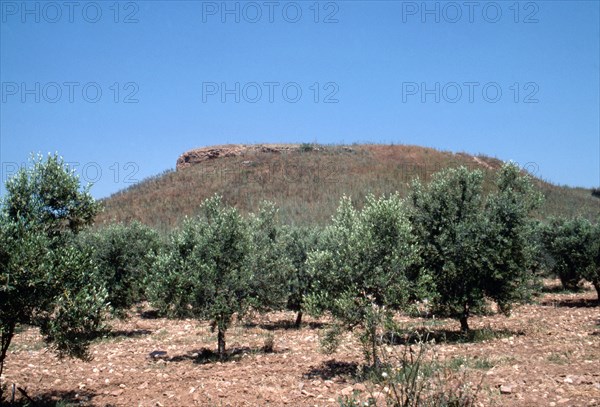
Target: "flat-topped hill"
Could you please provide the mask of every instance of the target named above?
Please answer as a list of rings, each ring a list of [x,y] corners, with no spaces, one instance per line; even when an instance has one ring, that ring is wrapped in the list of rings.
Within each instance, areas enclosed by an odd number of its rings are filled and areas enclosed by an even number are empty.
[[[177,159],[175,171],[169,171],[145,180],[103,200],[105,210],[99,217],[97,223],[137,220],[165,231],[179,224],[183,217],[196,214],[202,201],[216,193],[221,194],[227,203],[234,205],[244,212],[255,210],[262,200],[274,201],[279,207],[283,222],[307,224],[326,222],[333,213],[343,195],[349,195],[360,204],[367,193],[380,194],[398,192],[403,196],[407,194],[410,183],[416,176],[426,181],[436,172],[444,168],[462,166],[485,171],[486,189],[492,188],[495,172],[503,164],[501,160],[481,155],[475,156],[463,153],[454,153],[416,146],[398,145],[350,145],[346,146],[303,144],[258,144],[254,145],[225,145],[200,148],[186,152]],[[600,199],[593,197],[589,189],[561,187],[536,179],[536,183],[547,198],[539,216],[582,214],[592,220],[600,216]]]

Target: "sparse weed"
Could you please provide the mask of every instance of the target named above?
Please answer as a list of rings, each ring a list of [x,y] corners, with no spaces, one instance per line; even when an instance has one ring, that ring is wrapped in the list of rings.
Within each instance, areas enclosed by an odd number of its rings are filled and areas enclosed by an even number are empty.
[[[547,358],[548,361],[555,364],[564,365],[569,364],[570,360],[570,357],[572,352],[568,351],[565,351],[561,352],[555,352],[549,355]]]
[[[386,405],[391,406],[414,407],[440,406],[469,407],[477,405],[479,395],[483,388],[483,375],[475,382],[471,381],[471,373],[464,368],[470,364],[475,365],[479,362],[472,359],[461,357],[454,358],[445,363],[441,362],[429,343],[421,341],[415,345],[404,345],[400,354],[396,354],[390,346],[381,349],[382,364],[378,372],[371,368],[363,378],[372,383],[371,390],[363,393],[356,392],[351,396],[340,399],[340,406],[345,407]]]
[[[153,335],[154,338],[158,340],[162,340],[166,338],[167,337],[169,333],[167,329],[163,328],[162,328]]]

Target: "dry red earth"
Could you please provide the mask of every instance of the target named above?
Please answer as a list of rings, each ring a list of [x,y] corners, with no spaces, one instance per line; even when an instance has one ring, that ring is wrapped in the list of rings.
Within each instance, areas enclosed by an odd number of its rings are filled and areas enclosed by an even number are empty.
[[[49,401],[61,399],[76,405],[114,406],[190,406],[194,405],[239,406],[285,405],[294,406],[316,406],[339,405],[339,398],[359,389],[362,400],[369,394],[385,392],[385,386],[360,381],[351,373],[363,362],[361,350],[354,336],[348,335],[336,353],[327,356],[319,351],[319,328],[328,321],[309,320],[301,330],[290,329],[288,325],[294,318],[293,313],[273,313],[253,318],[253,325],[239,323],[227,332],[228,349],[236,354],[227,362],[207,361],[201,358],[203,348],[212,349],[216,346],[216,337],[206,324],[190,320],[176,321],[144,317],[137,313],[128,320],[113,322],[113,334],[92,344],[93,361],[61,360],[46,350],[36,329],[28,329],[17,334],[10,349],[2,382],[24,388],[29,397]],[[479,391],[479,405],[518,406],[600,406],[600,308],[596,305],[594,292],[590,290],[576,294],[552,293],[542,295],[535,304],[516,307],[510,319],[499,315],[472,317],[471,328],[495,332],[489,339],[473,343],[448,342],[434,345],[433,349],[440,359],[462,366],[475,381],[483,378],[483,389]],[[448,330],[449,336],[460,327],[452,320],[433,321],[414,318],[403,318],[403,323],[415,327],[429,325],[434,331]],[[265,353],[261,349],[271,334],[274,341],[274,353]],[[150,353],[161,350],[167,354],[153,359]],[[386,348],[399,353],[402,344]],[[18,391],[15,399],[23,400]]]

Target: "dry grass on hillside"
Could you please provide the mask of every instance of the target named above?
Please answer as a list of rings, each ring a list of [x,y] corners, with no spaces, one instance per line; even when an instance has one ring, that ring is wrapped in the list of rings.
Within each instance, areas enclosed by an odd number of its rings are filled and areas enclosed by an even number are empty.
[[[377,195],[398,192],[405,197],[411,180],[416,177],[427,181],[432,174],[444,168],[462,165],[472,169],[482,169],[486,174],[486,190],[492,189],[495,171],[503,162],[489,157],[450,153],[416,146],[385,145],[321,146],[300,145],[295,149],[280,153],[264,153],[251,151],[240,155],[218,158],[152,178],[103,200],[105,209],[96,222],[100,225],[114,221],[128,221],[137,220],[166,232],[180,223],[183,217],[196,214],[202,201],[216,193],[222,194],[226,202],[237,207],[244,212],[255,211],[262,200],[271,200],[279,206],[282,219],[285,223],[322,224],[328,222],[343,195],[351,196],[360,204],[365,195],[371,193]],[[589,190],[558,187],[539,181],[538,185],[547,198],[539,216],[580,214],[595,220],[600,214],[600,199],[592,197]]]

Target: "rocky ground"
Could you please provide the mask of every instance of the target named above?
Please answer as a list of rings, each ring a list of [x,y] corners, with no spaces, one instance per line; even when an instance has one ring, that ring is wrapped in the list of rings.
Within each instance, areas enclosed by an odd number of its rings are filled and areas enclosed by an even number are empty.
[[[129,320],[113,322],[113,333],[95,342],[92,347],[93,360],[89,361],[68,359],[60,360],[46,350],[36,329],[25,329],[16,336],[10,349],[2,382],[12,387],[12,382],[24,390],[30,398],[51,404],[60,399],[75,405],[113,406],[191,406],[195,405],[238,406],[318,406],[339,405],[339,398],[356,394],[362,401],[374,395],[381,401],[389,385],[360,379],[357,373],[363,360],[360,346],[353,335],[346,336],[337,352],[328,356],[319,350],[319,332],[328,322],[308,318],[301,330],[290,328],[293,313],[276,313],[252,318],[253,323],[239,323],[227,333],[228,348],[232,355],[224,363],[214,360],[209,350],[216,347],[216,334],[211,333],[208,325],[191,320],[173,321],[157,318],[147,313],[135,313]],[[474,385],[481,382],[478,405],[519,406],[600,406],[600,310],[595,301],[595,292],[588,290],[581,293],[545,293],[534,304],[517,307],[509,319],[500,315],[472,317],[471,325],[479,335],[476,343],[454,340],[459,327],[456,321],[405,318],[401,321],[405,326],[430,330],[438,339],[445,333],[446,342],[433,345],[432,352],[459,376],[467,375]],[[385,347],[392,354],[402,353],[403,344]],[[265,352],[263,348],[272,340],[274,352]],[[17,391],[15,399],[24,404],[24,396]]]

